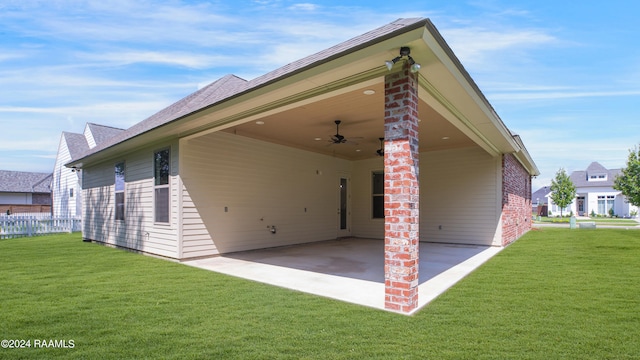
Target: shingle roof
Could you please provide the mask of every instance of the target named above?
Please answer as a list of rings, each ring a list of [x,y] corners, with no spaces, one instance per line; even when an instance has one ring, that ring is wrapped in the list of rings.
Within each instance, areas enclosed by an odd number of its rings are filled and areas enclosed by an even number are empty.
[[[532,198],[531,196],[532,201],[538,201],[541,203],[546,203],[546,197],[545,197],[551,190],[550,191],[550,186],[545,186],[532,193]]]
[[[575,171],[571,173],[570,178],[576,187],[609,187],[613,186],[615,177],[621,173],[621,169],[607,169],[603,166],[597,162],[592,162],[585,171]],[[589,175],[600,175],[603,174],[607,174],[607,179],[603,181],[589,181]]]
[[[592,174],[605,174],[609,171],[606,168],[597,162],[593,162],[586,168],[587,175]]]
[[[0,170],[0,192],[29,193],[49,193],[52,176],[52,173],[43,173],[25,172]]]
[[[391,23],[299,60],[293,62],[273,71],[249,81],[240,78],[234,75],[227,75],[198,91],[184,98],[88,151],[80,158],[84,158],[125,141],[179,119],[187,115],[201,110],[244,93],[251,91],[302,71],[321,63],[342,56],[347,52],[354,51],[366,47],[373,41],[379,41],[413,29],[425,26],[429,20],[425,18],[412,18],[410,19],[399,19]]]
[[[91,150],[84,134],[67,132],[63,132],[62,135],[67,144],[72,161],[76,159]],[[92,123],[87,123],[87,125],[90,129],[94,140],[97,145],[101,144],[113,137],[125,131],[126,130],[118,128]]]
[[[89,147],[86,139],[84,135],[75,133],[67,132],[63,132],[62,135],[66,143],[69,150],[70,154],[72,160],[77,158],[88,151]]]
[[[100,144],[126,130],[122,129],[93,123],[87,123],[87,125],[90,129],[96,144]]]

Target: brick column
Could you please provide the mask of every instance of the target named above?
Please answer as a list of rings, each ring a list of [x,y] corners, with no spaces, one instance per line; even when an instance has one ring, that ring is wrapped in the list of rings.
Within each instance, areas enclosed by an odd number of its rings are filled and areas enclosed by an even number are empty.
[[[384,193],[385,231],[385,308],[402,312],[409,312],[417,308],[418,302],[419,219],[418,146],[418,85],[417,76],[409,71],[409,65],[405,63],[402,71],[387,75],[385,79],[385,128],[384,167],[385,172]]]

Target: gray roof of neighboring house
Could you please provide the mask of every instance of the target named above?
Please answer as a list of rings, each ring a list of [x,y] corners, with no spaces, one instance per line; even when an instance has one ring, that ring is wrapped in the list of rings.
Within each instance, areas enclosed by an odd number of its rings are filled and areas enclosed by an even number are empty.
[[[249,81],[240,78],[234,75],[227,75],[194,93],[184,98],[146,119],[109,139],[103,143],[86,152],[81,158],[86,157],[184,117],[188,115],[253,90],[295,74],[317,65],[319,62],[328,61],[341,56],[346,52],[358,50],[367,46],[373,41],[379,41],[387,37],[391,37],[400,33],[423,27],[430,22],[425,18],[411,18],[409,19],[399,19],[391,23],[299,60],[293,62],[273,71]]]
[[[551,190],[550,191],[550,186],[545,186],[532,193],[531,201],[538,201],[541,203],[546,203],[546,196]]]
[[[100,144],[115,136],[126,130],[122,129],[93,123],[87,123],[87,125],[90,129],[96,144]]]
[[[66,132],[63,132],[62,135],[66,143],[70,153],[71,159],[75,159],[88,151],[89,147],[86,139],[84,135],[82,134]]]
[[[0,192],[27,193],[50,193],[50,186],[52,178],[52,173],[44,173],[26,172],[14,171],[0,170]]]
[[[615,177],[621,173],[621,169],[607,169],[603,166],[597,162],[592,162],[585,171],[575,171],[571,173],[570,178],[576,187],[610,187],[614,185],[614,181]],[[588,181],[590,175],[607,175],[607,179],[604,181]]]
[[[72,161],[78,158],[90,150],[86,137],[83,134],[67,132],[63,132],[63,136],[67,144]],[[98,145],[103,143],[115,136],[125,131],[126,130],[113,127],[92,123],[87,123],[87,125],[90,129],[95,142]]]

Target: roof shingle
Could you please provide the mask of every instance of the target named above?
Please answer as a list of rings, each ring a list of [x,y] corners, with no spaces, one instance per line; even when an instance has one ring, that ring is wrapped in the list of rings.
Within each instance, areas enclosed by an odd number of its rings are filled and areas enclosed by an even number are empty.
[[[51,184],[52,174],[50,173],[44,173],[26,172],[14,171],[0,170],[0,192],[27,193],[49,193]]]

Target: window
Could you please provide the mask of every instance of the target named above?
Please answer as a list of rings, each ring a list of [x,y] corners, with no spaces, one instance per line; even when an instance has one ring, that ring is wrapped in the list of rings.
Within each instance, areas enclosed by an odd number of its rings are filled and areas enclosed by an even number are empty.
[[[70,188],[69,191],[69,196],[70,198],[73,197],[74,191],[73,193],[74,189],[72,188]]]
[[[615,196],[611,195],[606,195],[608,196],[598,196],[598,214],[603,215],[608,215],[610,210],[614,209],[614,206]]]
[[[375,220],[375,218],[384,218],[384,171],[374,171],[372,174],[372,216]]]
[[[115,220],[125,220],[125,181],[125,162],[115,164]]]
[[[154,153],[154,175],[155,181],[154,185],[155,217],[155,222],[164,223],[169,223],[169,186],[170,164],[170,149],[164,149]]]

